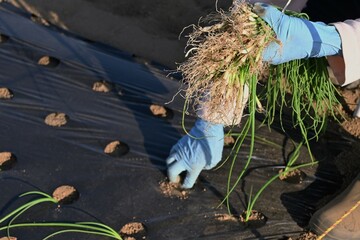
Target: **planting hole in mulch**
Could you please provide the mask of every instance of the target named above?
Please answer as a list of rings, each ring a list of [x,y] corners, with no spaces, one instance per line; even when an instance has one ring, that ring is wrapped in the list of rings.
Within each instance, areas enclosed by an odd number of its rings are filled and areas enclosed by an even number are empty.
[[[129,240],[133,238],[134,239],[145,239],[146,235],[146,229],[143,223],[137,222],[132,222],[125,224],[121,229],[119,234]]]
[[[68,120],[68,118],[66,114],[62,113],[52,113],[48,115],[47,115],[45,119],[45,123],[50,126],[56,127],[60,127],[66,124]]]
[[[150,105],[150,110],[153,115],[160,118],[164,118],[169,119],[173,117],[173,112],[169,109],[163,106],[155,104],[151,104],[153,105]]]
[[[48,56],[44,56],[42,57],[38,60],[38,64],[42,66],[53,68],[54,68],[59,65],[60,61],[60,60],[53,57]]]
[[[0,152],[0,171],[8,170],[11,169],[14,165],[16,161],[16,157],[10,152]]]
[[[173,198],[186,199],[189,197],[189,191],[185,190],[186,189],[181,188],[181,184],[180,181],[176,183],[170,182],[169,183],[168,179],[166,179],[159,182],[159,184],[160,190],[163,195],[167,197]]]
[[[109,92],[113,89],[112,88],[110,84],[104,81],[98,81],[100,82],[95,82],[92,87],[93,91],[98,92],[108,93]]]
[[[288,183],[295,184],[300,184],[304,181],[307,176],[304,172],[298,169],[297,169],[290,171],[286,174],[285,175],[281,173],[285,170],[283,169],[282,169],[278,172],[280,173],[279,178],[279,179]]]
[[[232,148],[235,143],[235,138],[231,136],[225,136],[224,139],[224,147],[228,148]]]
[[[38,24],[45,25],[43,26],[48,26],[51,24],[48,21],[41,17],[35,14],[31,14],[30,19],[34,22]]]
[[[1,237],[0,240],[17,240],[17,238],[15,237]]]
[[[257,228],[261,227],[265,225],[267,221],[267,217],[262,213],[255,210],[252,210],[250,215],[248,221],[246,221],[246,215],[247,211],[244,211],[240,216],[240,222],[244,223],[248,226],[252,228]]]
[[[105,153],[111,156],[115,157],[119,157],[123,156],[127,153],[129,152],[129,148],[127,144],[124,143],[117,140],[115,141],[111,141],[113,142],[108,143],[104,149],[104,153]]]
[[[13,94],[11,90],[7,88],[1,87],[0,90],[0,99],[11,99],[13,96]]]
[[[55,189],[52,195],[54,199],[55,199],[61,204],[70,204],[77,200],[79,198],[79,194],[75,187],[68,185],[63,185]]]
[[[8,41],[9,40],[9,36],[2,34],[0,34],[0,43],[4,43]]]

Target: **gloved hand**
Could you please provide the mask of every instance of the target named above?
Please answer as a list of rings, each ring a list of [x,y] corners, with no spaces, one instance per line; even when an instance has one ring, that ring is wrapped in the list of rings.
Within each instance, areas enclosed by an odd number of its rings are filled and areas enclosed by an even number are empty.
[[[253,11],[268,23],[272,28],[276,34],[277,38],[281,43],[273,42],[265,49],[262,56],[264,61],[266,61],[272,64],[278,64],[290,61],[296,59],[300,59],[314,57],[319,57],[335,55],[341,53],[341,38],[335,27],[327,25],[321,22],[312,22],[304,19],[288,16],[284,14],[276,8],[264,3],[255,3],[254,6]]]
[[[181,138],[172,148],[169,156],[166,161],[168,166],[168,175],[170,182],[176,182],[180,173],[187,170],[187,173],[182,186],[184,188],[192,188],[201,171],[204,169],[211,169],[221,160],[224,143],[224,132],[222,124],[213,124],[200,119],[199,118],[196,122],[194,127],[190,130],[189,134]]]

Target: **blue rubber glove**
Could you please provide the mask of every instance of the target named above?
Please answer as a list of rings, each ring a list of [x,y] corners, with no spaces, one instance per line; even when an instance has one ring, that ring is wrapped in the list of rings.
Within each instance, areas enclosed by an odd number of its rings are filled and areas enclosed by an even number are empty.
[[[168,166],[168,175],[170,182],[177,182],[179,174],[182,172],[187,171],[187,173],[182,186],[184,188],[192,188],[201,171],[204,169],[211,169],[221,160],[224,143],[224,132],[222,124],[212,124],[203,120],[199,119],[196,122],[194,127],[190,130],[189,135],[183,136],[172,148],[169,156],[166,161]]]
[[[314,57],[320,57],[340,54],[341,50],[341,38],[335,27],[327,25],[321,22],[313,22],[303,19],[288,16],[284,14],[276,8],[264,3],[255,3],[254,6],[253,11],[268,23],[272,28],[276,34],[277,38],[281,43],[273,42],[263,51],[263,60],[273,64],[278,64],[290,61],[296,59],[300,59]]]

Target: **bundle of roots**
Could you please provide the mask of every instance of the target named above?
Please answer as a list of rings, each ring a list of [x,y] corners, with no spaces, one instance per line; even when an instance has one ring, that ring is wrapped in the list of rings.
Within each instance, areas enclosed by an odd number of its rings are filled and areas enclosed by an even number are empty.
[[[187,50],[186,55],[187,59],[184,63],[180,64],[178,70],[184,75],[185,96],[188,101],[202,118],[214,123],[222,123],[228,125],[234,125],[239,123],[248,100],[249,92],[249,80],[254,76],[259,76],[268,71],[268,66],[262,61],[261,56],[262,50],[272,41],[276,41],[274,34],[271,28],[254,13],[250,4],[244,2],[240,2],[235,5],[227,12],[220,10],[200,20],[198,25],[192,25],[193,30],[188,36]]]

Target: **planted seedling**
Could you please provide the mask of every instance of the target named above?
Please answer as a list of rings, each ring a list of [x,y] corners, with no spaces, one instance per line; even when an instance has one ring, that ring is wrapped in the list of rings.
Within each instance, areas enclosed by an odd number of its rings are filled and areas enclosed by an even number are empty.
[[[0,224],[4,224],[5,222],[9,222],[4,226],[0,226],[0,231],[7,230],[7,236],[10,237],[11,235],[10,233],[11,229],[20,228],[33,228],[40,227],[59,228],[62,230],[58,230],[50,234],[43,238],[43,240],[46,240],[60,234],[73,232],[78,233],[90,234],[104,236],[116,239],[122,239],[120,235],[114,230],[108,226],[101,223],[95,222],[78,222],[72,223],[68,222],[64,223],[58,222],[32,222],[14,223],[17,218],[25,212],[33,207],[42,203],[51,203],[59,205],[60,203],[57,199],[45,193],[38,191],[31,191],[20,195],[19,198],[30,196],[36,196],[38,197],[22,205],[5,216],[0,219]]]

